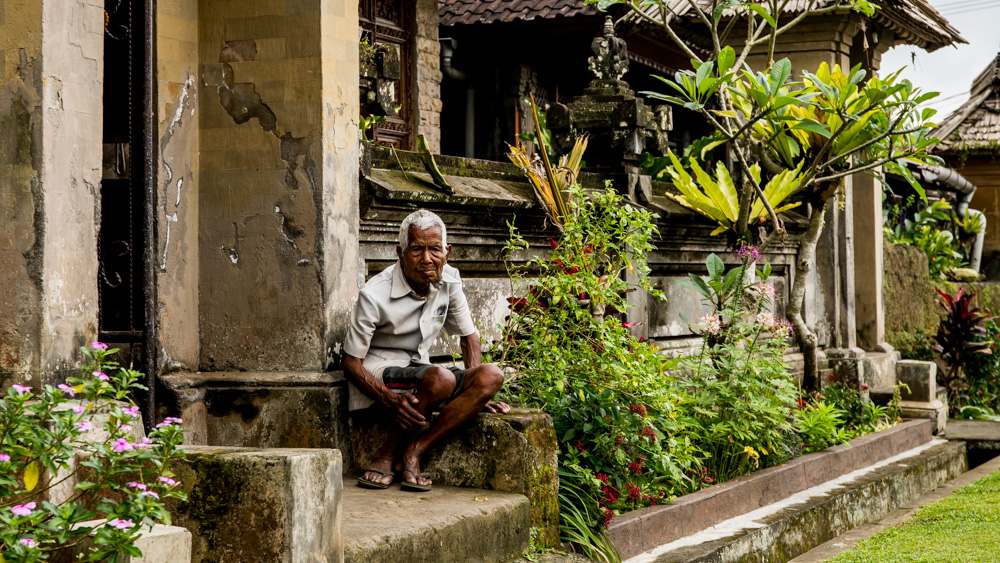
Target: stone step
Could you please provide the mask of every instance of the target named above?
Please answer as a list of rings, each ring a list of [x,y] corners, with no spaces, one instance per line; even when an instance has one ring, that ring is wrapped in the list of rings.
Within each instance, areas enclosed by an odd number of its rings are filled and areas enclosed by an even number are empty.
[[[935,440],[886,460],[808,489],[786,499],[729,520],[628,559],[626,563],[678,563],[682,562],[723,563],[749,561],[786,562],[855,527],[879,520],[888,513],[963,473],[966,468],[965,443]]]
[[[133,543],[142,553],[141,557],[134,558],[126,556],[118,560],[124,563],[175,563],[191,561],[192,543],[192,534],[186,529],[181,527],[160,525],[154,525],[151,530],[143,526],[138,539]],[[74,549],[58,553],[49,560],[53,563],[68,563],[76,560],[76,556],[88,554],[92,545],[89,540],[77,545]],[[95,520],[81,523],[82,526],[99,526],[104,524],[106,520]]]
[[[446,562],[502,562],[519,558],[530,545],[530,503],[524,495],[489,490],[435,485],[430,493],[403,492],[396,483],[385,490],[371,490],[356,486],[356,477],[345,476],[343,495],[345,561],[349,563]]]

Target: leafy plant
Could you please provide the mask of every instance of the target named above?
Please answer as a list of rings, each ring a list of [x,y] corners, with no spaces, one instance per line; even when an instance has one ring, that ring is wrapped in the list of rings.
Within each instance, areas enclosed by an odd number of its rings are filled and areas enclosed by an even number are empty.
[[[822,401],[807,405],[795,413],[795,427],[801,438],[806,453],[822,450],[829,446],[847,441],[846,434],[843,428],[844,423],[842,419],[843,411],[835,406]]]
[[[94,545],[80,560],[101,561],[122,556],[141,557],[141,552],[134,544],[144,526],[171,522],[162,500],[169,498],[185,499],[185,495],[177,489],[168,466],[183,438],[177,419],[167,419],[142,441],[131,441],[131,425],[142,425],[138,407],[126,402],[130,390],[143,388],[138,382],[144,375],[128,368],[112,373],[117,364],[108,358],[118,350],[108,350],[104,344],[98,342],[81,349],[87,359],[81,375],[55,387],[47,385],[36,393],[29,387],[14,385],[0,401],[0,560],[8,562],[42,560],[57,552],[68,550],[90,537]],[[56,494],[57,486],[76,481],[71,495]],[[99,517],[105,521],[97,525],[82,524]],[[78,465],[72,463],[76,457],[83,459]]]
[[[960,400],[967,399],[968,382],[966,376],[966,369],[971,359],[977,354],[992,354],[992,342],[981,338],[985,336],[987,328],[986,324],[990,317],[984,310],[972,306],[972,298],[976,295],[959,288],[954,297],[938,289],[940,298],[936,299],[943,309],[942,318],[934,338],[935,344],[932,348],[939,356],[937,360],[939,371],[948,394],[949,408],[957,413],[960,406]]]
[[[946,200],[937,200],[916,214],[913,220],[905,219],[887,234],[890,242],[894,244],[905,244],[923,249],[927,256],[930,276],[943,280],[948,272],[963,265],[964,257],[960,250],[961,244],[951,231],[959,221],[952,211],[952,207]],[[967,217],[974,214],[966,214]]]
[[[572,203],[567,193],[570,186],[574,185],[581,168],[583,155],[587,146],[587,137],[581,137],[577,139],[569,155],[562,156],[559,160],[557,166],[553,167],[550,153],[550,134],[544,129],[544,118],[531,96],[530,102],[534,118],[536,133],[533,138],[537,145],[540,159],[535,160],[527,152],[520,139],[511,149],[507,157],[526,174],[534,189],[537,199],[551,222],[562,231]]]

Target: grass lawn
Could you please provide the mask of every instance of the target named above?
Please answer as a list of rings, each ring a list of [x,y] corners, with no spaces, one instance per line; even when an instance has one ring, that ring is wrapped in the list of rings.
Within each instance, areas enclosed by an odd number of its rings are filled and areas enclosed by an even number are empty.
[[[837,563],[968,562],[1000,562],[1000,470],[971,484],[957,490],[948,497],[919,509],[911,520],[898,527],[888,528],[865,540],[856,547],[830,560]]]

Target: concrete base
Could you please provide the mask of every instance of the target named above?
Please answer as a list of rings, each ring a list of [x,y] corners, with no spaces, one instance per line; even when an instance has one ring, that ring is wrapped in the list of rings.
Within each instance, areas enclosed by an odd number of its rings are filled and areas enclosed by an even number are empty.
[[[141,557],[135,558],[124,556],[118,560],[122,563],[185,563],[191,560],[192,535],[187,529],[175,526],[154,525],[151,531],[144,527],[134,545],[143,553]],[[53,563],[68,563],[76,560],[77,555],[86,555],[92,546],[88,540],[76,546],[73,550],[56,554],[49,560]],[[104,525],[105,520],[95,520],[81,523],[83,527]]]
[[[736,563],[775,563],[788,561],[856,526],[879,520],[890,511],[917,498],[966,471],[965,443],[939,441],[912,450],[879,465],[853,473],[803,492],[788,500],[722,523],[701,532],[631,558],[627,563]]]
[[[173,517],[173,524],[187,528],[193,536],[191,561],[253,561],[334,563],[343,561],[343,525],[341,509],[342,465],[339,451],[318,449],[263,449],[184,446],[184,456],[170,464],[182,489],[189,497],[185,504],[170,499],[166,504]]]
[[[395,484],[386,490],[363,489],[355,485],[351,479],[343,492],[345,552],[345,561],[358,563],[439,562],[494,562],[509,561],[519,557],[530,545],[530,507],[528,499],[521,495],[481,489],[457,488],[435,484],[431,493],[416,493],[403,491]]]
[[[1000,450],[1000,422],[981,420],[949,419],[944,437],[950,440],[960,440],[966,442],[968,450]]]
[[[945,431],[948,420],[947,406],[936,399],[928,402],[916,401],[900,401],[901,416],[905,418],[914,419],[929,419],[932,423],[932,433],[939,434]]]

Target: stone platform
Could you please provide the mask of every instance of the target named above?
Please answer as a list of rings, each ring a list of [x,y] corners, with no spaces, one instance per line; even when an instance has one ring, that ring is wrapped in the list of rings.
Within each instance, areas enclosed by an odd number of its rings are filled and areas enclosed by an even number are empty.
[[[355,476],[345,478],[343,494],[344,561],[360,563],[437,562],[498,562],[516,560],[530,546],[530,502],[524,495],[481,489],[451,487],[435,484],[432,491],[425,493],[402,491],[396,482],[385,491],[358,488]]]

